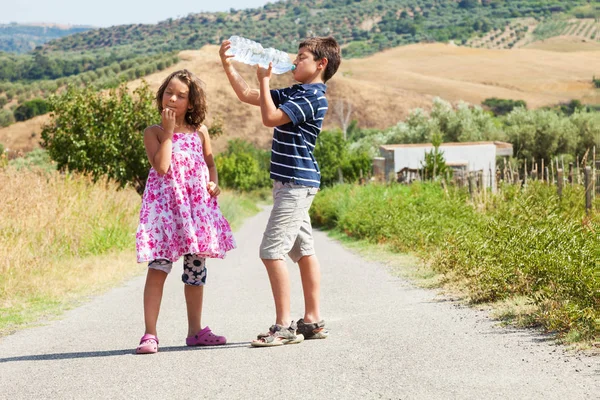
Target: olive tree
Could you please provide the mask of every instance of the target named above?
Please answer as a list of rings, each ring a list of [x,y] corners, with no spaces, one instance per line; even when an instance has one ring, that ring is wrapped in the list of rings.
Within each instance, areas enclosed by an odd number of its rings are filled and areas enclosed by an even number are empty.
[[[143,131],[148,126],[161,121],[153,101],[154,95],[145,83],[132,93],[123,84],[107,92],[100,92],[91,87],[81,88],[70,86],[64,94],[50,97],[51,120],[42,129],[42,147],[48,150],[50,157],[56,162],[59,169],[87,173],[95,180],[105,176],[119,183],[121,187],[132,185],[139,193],[143,193],[150,165],[146,156],[143,141]]]

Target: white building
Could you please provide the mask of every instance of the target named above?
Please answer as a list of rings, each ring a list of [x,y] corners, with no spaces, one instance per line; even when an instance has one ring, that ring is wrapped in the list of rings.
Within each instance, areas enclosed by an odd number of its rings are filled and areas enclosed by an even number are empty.
[[[446,164],[455,168],[461,168],[468,172],[477,171],[483,171],[485,187],[495,187],[496,158],[500,156],[513,156],[512,144],[498,141],[491,142],[484,142],[442,143],[439,148],[443,154]],[[430,142],[426,144],[408,144],[386,145],[380,146],[380,153],[385,164],[384,171],[385,177],[396,176],[401,170],[422,170],[426,152],[431,152],[434,147]]]

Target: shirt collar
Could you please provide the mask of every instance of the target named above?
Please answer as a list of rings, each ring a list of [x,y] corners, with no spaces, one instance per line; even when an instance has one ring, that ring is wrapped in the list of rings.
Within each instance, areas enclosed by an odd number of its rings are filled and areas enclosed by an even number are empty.
[[[327,87],[326,84],[322,83],[313,83],[311,84],[299,84],[293,85],[300,88],[301,88],[306,91],[312,90],[316,90],[324,92],[326,92]]]

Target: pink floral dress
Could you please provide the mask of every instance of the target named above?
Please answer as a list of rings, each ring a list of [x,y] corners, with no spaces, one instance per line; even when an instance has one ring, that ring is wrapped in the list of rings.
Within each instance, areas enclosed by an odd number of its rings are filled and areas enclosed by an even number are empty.
[[[173,137],[171,165],[167,173],[162,177],[151,167],[143,196],[139,225],[136,236],[137,261],[141,263],[161,259],[175,261],[185,254],[195,254],[202,257],[217,258],[224,258],[226,252],[236,247],[229,223],[221,213],[216,198],[208,194],[209,171],[203,156],[202,142],[197,133],[174,133]]]

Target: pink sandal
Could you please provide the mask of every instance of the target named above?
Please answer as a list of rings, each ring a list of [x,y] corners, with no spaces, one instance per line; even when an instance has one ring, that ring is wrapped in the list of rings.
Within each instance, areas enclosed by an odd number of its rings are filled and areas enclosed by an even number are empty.
[[[222,345],[226,344],[226,338],[223,336],[214,335],[207,325],[206,327],[193,336],[186,338],[186,346],[209,346]]]
[[[141,338],[139,346],[136,349],[136,354],[150,354],[158,352],[158,342],[159,344],[158,338],[154,335],[150,334],[146,334]]]

